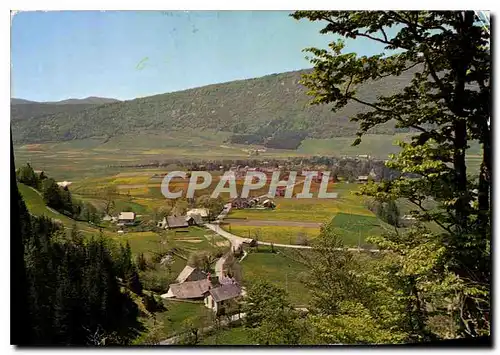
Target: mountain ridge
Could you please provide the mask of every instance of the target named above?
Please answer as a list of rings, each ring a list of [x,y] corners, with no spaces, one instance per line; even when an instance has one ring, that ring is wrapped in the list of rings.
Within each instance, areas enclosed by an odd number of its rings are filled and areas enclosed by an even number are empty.
[[[11,105],[32,104],[53,104],[57,105],[74,104],[104,104],[108,103],[121,102],[121,100],[116,99],[112,98],[108,98],[95,96],[91,96],[80,99],[76,98],[71,98],[58,101],[42,101],[44,102],[35,101],[19,98],[11,98]]]
[[[309,73],[311,69],[296,71],[273,74],[257,78],[239,80],[128,100],[78,108],[79,105],[58,105],[62,107],[68,106],[73,109],[38,115],[34,111],[29,117],[18,115],[17,119],[12,118],[13,137],[16,143],[39,143],[49,141],[63,141],[101,136],[119,136],[124,134],[168,131],[213,130],[233,133],[232,143],[275,145],[290,141],[299,142],[306,137],[316,138],[353,137],[358,129],[357,123],[351,122],[350,117],[367,110],[366,106],[353,102],[337,112],[332,112],[329,105],[310,106],[311,97],[307,95],[307,89],[299,83],[303,74]],[[357,88],[359,96],[369,102],[375,100],[377,96],[390,94],[405,87],[410,81],[416,68],[396,77],[387,77],[376,81],[364,83]],[[386,134],[391,135],[405,130],[397,129],[392,121],[374,128],[370,133]],[[294,144],[286,149],[293,149]]]

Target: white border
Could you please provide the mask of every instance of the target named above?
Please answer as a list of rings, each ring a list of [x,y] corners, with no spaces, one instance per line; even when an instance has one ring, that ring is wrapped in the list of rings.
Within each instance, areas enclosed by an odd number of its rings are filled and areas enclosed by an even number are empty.
[[[210,1],[190,0],[162,2],[155,0],[142,0],[137,2],[111,1],[105,2],[101,0],[74,1],[46,0],[42,2],[33,0],[25,1],[8,1],[2,2],[1,20],[2,38],[2,74],[1,78],[2,90],[2,112],[1,119],[2,129],[0,129],[2,149],[0,155],[2,172],[1,176],[10,178],[10,147],[9,142],[10,130],[9,126],[10,118],[10,15],[9,10],[113,10],[215,10],[279,10],[302,9],[329,9],[334,8],[339,10],[378,9],[418,9],[449,10],[480,9],[491,10],[495,13],[497,2],[489,1],[469,1],[459,0],[449,1],[421,0],[417,2],[387,1],[330,1],[305,0],[275,1],[255,1],[247,2],[214,0]],[[10,252],[10,222],[8,218],[10,207],[10,186],[4,177],[1,187],[0,194],[2,200],[0,212],[3,217],[1,259],[4,263],[1,269],[4,286],[10,278],[9,256]],[[1,333],[3,349],[13,351],[13,347],[8,345],[10,341],[10,294],[4,287],[0,303],[3,308]],[[495,157],[500,156],[500,144],[495,144]],[[381,351],[385,352],[389,349],[368,348],[368,351]],[[205,349],[203,351],[220,352],[221,349]],[[294,349],[273,349],[273,351],[289,351]],[[500,213],[495,212],[495,220],[499,221]],[[463,348],[467,353],[476,352],[472,349]],[[181,352],[197,350],[175,349]],[[496,125],[495,132],[500,130],[500,125]],[[495,205],[498,200],[495,189]],[[166,349],[163,351],[172,351],[173,349]],[[399,348],[395,350],[404,350],[404,348]],[[350,349],[355,352],[362,351]],[[431,352],[437,351],[430,348]],[[298,351],[310,351],[306,349]],[[68,354],[71,350],[65,350]],[[268,349],[260,351],[271,351]],[[493,27],[496,34],[496,27]],[[493,304],[498,305],[498,301]]]

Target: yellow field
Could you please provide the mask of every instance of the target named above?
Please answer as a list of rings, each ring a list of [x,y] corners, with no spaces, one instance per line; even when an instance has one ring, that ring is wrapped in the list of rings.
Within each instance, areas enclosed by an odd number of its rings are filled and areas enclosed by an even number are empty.
[[[286,244],[296,244],[297,238],[300,235],[304,235],[310,240],[318,236],[320,232],[320,228],[300,227],[261,226],[249,226],[234,224],[222,228],[234,234],[242,237],[258,239],[259,241]]]

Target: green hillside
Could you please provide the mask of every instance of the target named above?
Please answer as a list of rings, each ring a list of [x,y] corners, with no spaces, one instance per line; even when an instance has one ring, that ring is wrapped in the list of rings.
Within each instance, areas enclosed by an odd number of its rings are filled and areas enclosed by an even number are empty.
[[[353,137],[357,129],[357,125],[348,119],[366,108],[354,102],[336,113],[332,113],[328,105],[312,106],[308,105],[311,98],[307,95],[307,89],[299,83],[306,70],[264,76],[260,78],[236,81],[120,102],[85,108],[81,110],[65,110],[39,116],[34,110],[25,114],[13,111],[12,126],[13,135],[15,143],[37,143],[51,141],[63,141],[93,137],[109,137],[150,132],[191,131],[213,130],[232,133],[231,143],[260,144],[277,147],[284,142],[295,141],[289,149],[295,149],[303,138]],[[359,95],[366,101],[373,101],[377,96],[389,94],[406,86],[414,73],[409,71],[398,77],[389,77],[362,85],[358,89]],[[394,135],[398,131],[391,122],[375,128],[373,133]],[[33,105],[14,105],[18,107]]]
[[[117,102],[120,102],[118,100],[98,97],[90,97],[82,99],[71,99],[55,102],[36,102],[22,99],[14,98],[11,99],[11,121],[26,119],[33,119],[42,116],[61,113],[72,114],[77,112],[101,105]]]

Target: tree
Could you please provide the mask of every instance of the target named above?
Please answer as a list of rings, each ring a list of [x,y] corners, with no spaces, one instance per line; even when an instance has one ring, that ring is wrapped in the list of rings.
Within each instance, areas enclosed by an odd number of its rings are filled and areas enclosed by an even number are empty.
[[[384,221],[393,226],[396,227],[396,228],[400,226],[400,214],[399,209],[395,201],[394,200],[390,200],[385,204],[384,213]]]
[[[200,269],[206,272],[210,272],[211,268],[211,264],[213,263],[214,259],[210,252],[206,251],[197,251],[190,254],[187,263],[189,266]]]
[[[165,217],[171,214],[171,213],[173,209],[172,207],[168,205],[163,205],[165,206],[162,206],[158,209],[157,220],[161,220]]]
[[[42,186],[43,193],[43,197],[44,201],[48,206],[53,208],[57,210],[63,209],[65,205],[65,201],[61,195],[60,188],[57,184],[54,179],[48,178],[43,181],[43,188]]]
[[[388,122],[396,122],[397,127],[410,129],[414,132],[411,143],[400,142],[401,150],[398,156],[392,156],[387,166],[413,176],[412,180],[402,176],[394,180],[368,186],[364,190],[364,194],[383,200],[405,198],[414,205],[419,220],[432,221],[441,227],[442,233],[433,234],[434,242],[446,248],[439,254],[434,283],[448,289],[450,295],[459,292],[460,301],[454,310],[461,335],[470,336],[489,334],[489,289],[491,273],[490,254],[491,222],[491,169],[490,82],[491,64],[488,29],[478,22],[473,11],[453,12],[421,11],[372,11],[368,12],[326,11],[298,11],[293,14],[294,18],[325,22],[325,27],[319,32],[349,38],[366,38],[384,45],[385,53],[369,57],[343,52],[343,41],[331,42],[328,50],[313,48],[306,49],[313,54],[314,71],[305,77],[304,83],[311,91],[315,104],[331,104],[333,112],[352,102],[364,105],[366,110],[350,118],[360,124],[356,144],[360,143],[363,135],[379,125]],[[409,75],[412,79],[407,86],[390,94],[369,100],[359,97],[358,90],[362,84],[389,76]],[[467,175],[466,152],[469,142],[475,140],[482,145],[482,161],[479,179],[472,179]],[[439,206],[433,209],[424,208],[423,201],[430,196]],[[447,270],[457,276],[452,285],[445,285],[447,274],[441,270]],[[426,260],[425,250],[414,258]],[[407,254],[405,250],[394,250],[399,255]],[[389,243],[385,246],[393,251],[394,245]]]
[[[145,256],[144,257],[144,253],[140,253],[137,257],[137,263],[136,261],[137,266],[140,271],[144,271],[147,270],[148,267],[148,263]]]
[[[308,266],[308,273],[301,279],[311,291],[312,297],[308,322],[313,334],[314,341],[321,344],[340,343],[346,344],[369,343],[395,343],[434,339],[425,325],[421,320],[425,320],[421,299],[417,300],[414,291],[416,287],[411,281],[423,276],[423,272],[416,273],[403,270],[401,262],[392,253],[374,256],[353,253],[344,249],[341,237],[336,234],[336,230],[332,223],[322,228],[320,234],[313,242],[311,254],[304,258]],[[416,239],[408,236],[408,241]],[[355,324],[365,324],[360,328]]]
[[[38,178],[33,169],[29,163],[27,163],[26,166],[21,167],[17,172],[17,177],[18,181],[29,186],[36,188],[38,188],[38,182],[39,182]]]
[[[171,214],[176,216],[180,216],[185,215],[188,209],[188,204],[187,200],[183,198],[180,198],[175,200],[175,204],[171,211]]]
[[[288,300],[286,292],[282,289],[265,281],[259,280],[250,286],[242,306],[242,312],[247,313],[244,322],[245,327],[250,328],[251,336],[258,344],[265,345],[295,345],[300,344],[303,337],[306,337],[307,331],[304,323],[300,321],[299,315],[293,308]]]
[[[301,245],[305,245],[305,246],[309,245],[309,240],[307,234],[304,232],[300,232],[297,234],[296,243],[294,244]]]
[[[245,324],[246,327],[253,328],[259,326],[266,317],[270,309],[287,309],[291,307],[284,290],[264,280],[259,280],[249,286],[242,307],[242,312],[246,313]]]
[[[209,212],[209,221],[213,220],[216,216],[218,216],[224,207],[224,201],[220,196],[216,198],[211,198],[210,195],[203,195],[198,198],[196,202],[198,207],[207,208]]]
[[[182,327],[184,331],[184,335],[181,339],[179,343],[183,345],[195,345],[199,343],[200,330],[195,318],[193,317],[187,317],[182,323]]]
[[[114,212],[115,206],[114,197],[117,195],[116,186],[112,185],[105,188],[105,200],[104,211],[106,215],[110,215]]]
[[[372,204],[371,209],[377,216],[385,222],[397,228],[400,227],[400,212],[398,206],[394,200],[390,200],[386,202],[383,202],[375,200]]]

